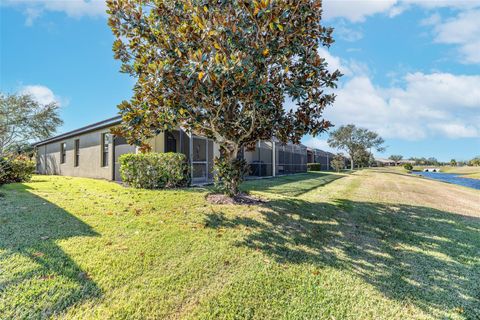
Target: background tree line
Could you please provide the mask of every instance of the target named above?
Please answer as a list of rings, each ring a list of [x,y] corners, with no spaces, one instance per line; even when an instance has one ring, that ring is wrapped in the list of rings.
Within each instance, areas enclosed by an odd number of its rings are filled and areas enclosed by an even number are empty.
[[[31,95],[25,94],[8,94],[0,93],[0,185],[11,182],[21,182],[29,179],[33,173],[35,168],[35,163],[32,159],[34,156],[33,142],[51,137],[59,126],[63,123],[59,116],[59,105],[55,102],[47,104],[42,104],[35,100]]]

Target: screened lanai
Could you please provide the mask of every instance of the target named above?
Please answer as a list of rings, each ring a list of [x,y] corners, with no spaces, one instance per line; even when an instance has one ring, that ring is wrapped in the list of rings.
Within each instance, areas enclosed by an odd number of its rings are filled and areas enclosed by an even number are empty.
[[[255,177],[264,177],[295,173],[306,172],[307,170],[307,149],[304,145],[284,144],[279,142],[265,141],[258,141],[254,151],[244,151],[243,156],[249,165],[250,169],[250,176]]]
[[[218,155],[218,147],[212,140],[199,136],[186,133],[183,129],[179,129],[160,134],[153,142],[153,149],[158,152],[180,152],[185,154],[191,166],[191,176],[193,184],[199,184],[212,182],[214,175],[214,157]],[[279,142],[265,141],[258,141],[254,150],[241,152],[240,156],[246,160],[249,166],[251,177],[265,177],[303,172],[307,172],[307,149],[304,145],[284,144]]]

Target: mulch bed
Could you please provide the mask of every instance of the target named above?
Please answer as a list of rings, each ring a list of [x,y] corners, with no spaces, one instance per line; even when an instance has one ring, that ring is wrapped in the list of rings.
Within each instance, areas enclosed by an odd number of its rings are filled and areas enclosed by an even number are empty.
[[[258,205],[266,203],[265,201],[259,198],[243,193],[242,193],[232,198],[232,197],[222,194],[209,194],[206,196],[206,200],[211,203],[214,204],[226,204],[249,205]]]

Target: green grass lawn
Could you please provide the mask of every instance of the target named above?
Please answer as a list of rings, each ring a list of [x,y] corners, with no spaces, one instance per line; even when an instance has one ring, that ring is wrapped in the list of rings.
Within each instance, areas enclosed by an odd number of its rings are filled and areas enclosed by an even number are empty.
[[[410,176],[386,168],[346,174],[312,173],[266,180],[248,181],[243,188],[270,202],[261,206],[211,205],[204,200],[208,189],[196,188],[181,190],[153,191],[128,189],[111,182],[79,178],[36,176],[31,183],[7,185],[0,189],[0,319],[64,318],[75,319],[191,319],[480,319],[480,191]]]

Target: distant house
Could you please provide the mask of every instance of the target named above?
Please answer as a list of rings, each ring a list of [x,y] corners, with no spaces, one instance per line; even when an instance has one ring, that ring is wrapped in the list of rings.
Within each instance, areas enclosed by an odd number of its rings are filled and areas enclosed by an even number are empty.
[[[379,158],[375,158],[375,165],[379,167],[392,166],[396,166],[396,161],[388,159]]]
[[[416,161],[412,160],[401,160],[397,162],[397,165],[403,165],[408,163],[414,165],[416,164]]]
[[[35,144],[37,155],[37,173],[46,174],[97,178],[117,181],[121,180],[119,158],[123,153],[137,153],[137,148],[127,143],[125,139],[119,136],[113,136],[110,132],[111,128],[121,123],[121,118],[117,116],[42,141]],[[219,155],[219,147],[213,140],[203,137],[188,133],[181,129],[177,129],[159,134],[149,141],[153,152],[179,152],[186,155],[191,167],[192,183],[205,183],[213,180],[213,162],[215,157]],[[307,149],[304,145],[285,144],[275,141],[259,141],[254,151],[244,151],[241,155],[246,159],[250,166],[252,176],[273,176],[307,171]]]
[[[376,166],[382,167],[385,166],[394,166],[403,165],[407,163],[409,163],[413,165],[415,165],[415,161],[411,160],[403,160],[395,161],[390,159],[376,158],[375,157],[375,162]]]

